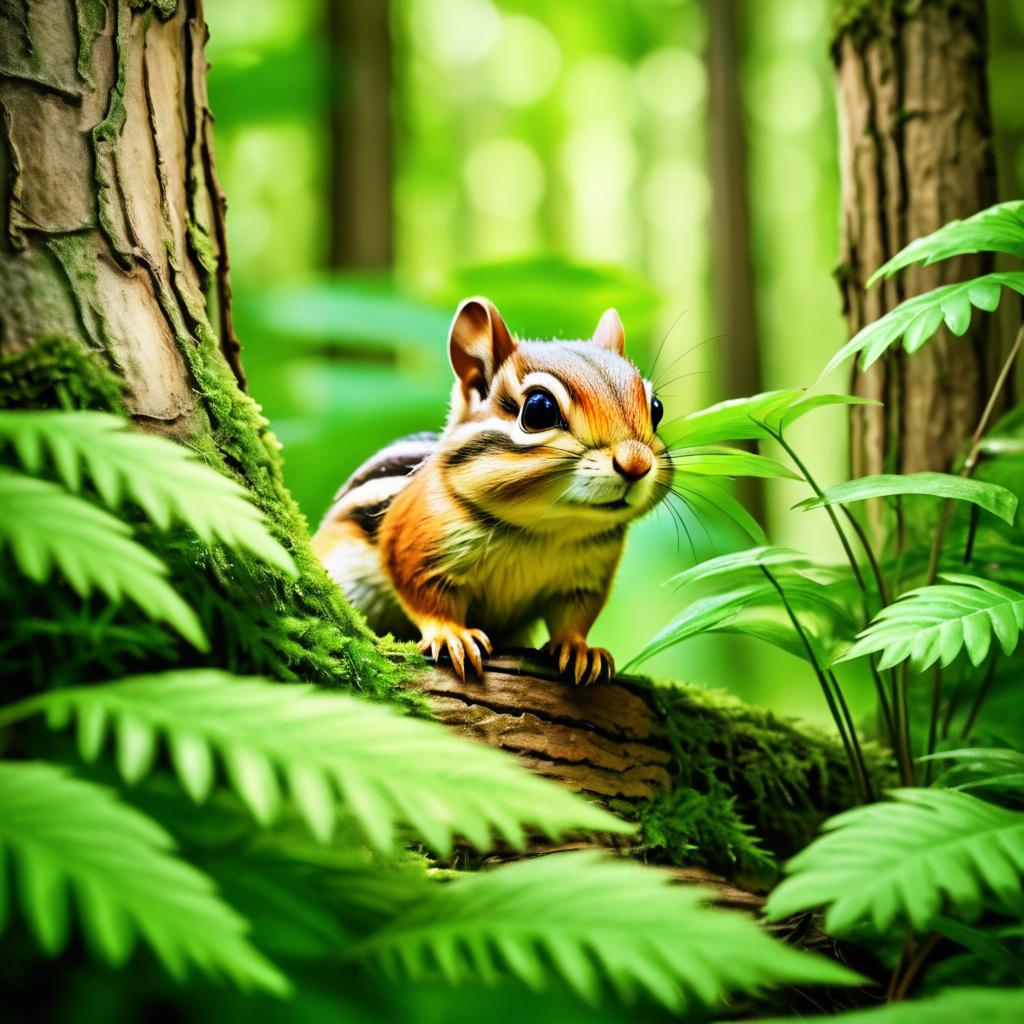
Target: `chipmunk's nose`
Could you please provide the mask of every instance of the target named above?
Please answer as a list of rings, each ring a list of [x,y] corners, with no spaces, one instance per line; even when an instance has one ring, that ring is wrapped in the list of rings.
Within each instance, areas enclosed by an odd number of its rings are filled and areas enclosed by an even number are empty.
[[[630,440],[622,442],[615,448],[612,460],[614,468],[621,476],[630,482],[638,481],[650,471],[653,465],[653,457],[649,448],[637,441]]]

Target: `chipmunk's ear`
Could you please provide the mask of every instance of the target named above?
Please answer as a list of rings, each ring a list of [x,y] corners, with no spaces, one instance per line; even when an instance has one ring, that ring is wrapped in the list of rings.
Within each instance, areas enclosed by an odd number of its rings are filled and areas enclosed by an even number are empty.
[[[595,344],[622,356],[625,348],[624,330],[620,316],[614,308],[609,308],[602,315],[591,340]]]
[[[494,373],[515,349],[515,342],[496,307],[487,298],[475,297],[464,300],[457,309],[449,333],[449,354],[452,367],[461,383],[464,396],[468,399],[471,393],[476,392],[482,399],[488,394]]]

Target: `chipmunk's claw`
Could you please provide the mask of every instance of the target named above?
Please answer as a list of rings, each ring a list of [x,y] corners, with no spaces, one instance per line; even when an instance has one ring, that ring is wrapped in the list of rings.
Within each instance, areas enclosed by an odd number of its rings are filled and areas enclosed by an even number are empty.
[[[466,677],[466,663],[467,659],[477,675],[483,675],[483,654],[491,655],[493,649],[490,640],[483,631],[456,625],[437,626],[424,634],[419,647],[421,653],[429,654],[435,662],[439,661],[442,651],[446,650],[456,673],[463,681]]]
[[[613,678],[615,673],[614,660],[610,652],[603,648],[588,646],[584,639],[574,637],[551,639],[542,650],[555,659],[559,674],[572,678],[576,685],[589,685],[603,677],[609,680]]]

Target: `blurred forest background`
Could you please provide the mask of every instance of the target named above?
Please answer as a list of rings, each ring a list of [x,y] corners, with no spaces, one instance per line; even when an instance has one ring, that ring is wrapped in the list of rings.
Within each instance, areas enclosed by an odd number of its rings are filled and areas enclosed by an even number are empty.
[[[286,480],[314,527],[339,483],[367,456],[396,436],[442,425],[450,382],[444,339],[455,302],[483,292],[498,304],[511,328],[523,336],[589,336],[602,310],[614,304],[624,316],[629,354],[648,372],[660,345],[657,374],[668,420],[717,401],[767,389],[811,384],[846,335],[833,273],[838,251],[839,179],[829,0],[592,0],[585,4],[556,0],[215,0],[208,4],[210,77],[219,172],[231,206],[228,221],[236,322],[250,387],[285,447]],[[679,598],[660,584],[672,572],[741,542],[726,535],[683,537],[664,509],[633,529],[615,592],[591,636],[625,662],[676,612]],[[813,679],[784,653],[736,637],[706,636],[652,660],[652,673],[728,689],[782,712],[822,720],[828,715]],[[1024,196],[1024,0],[990,3],[990,81],[1002,199]],[[846,465],[845,411],[836,408],[800,423],[792,437],[823,484],[841,479]],[[803,493],[773,482],[762,510],[773,541],[832,555],[827,531],[808,538],[787,508]]]

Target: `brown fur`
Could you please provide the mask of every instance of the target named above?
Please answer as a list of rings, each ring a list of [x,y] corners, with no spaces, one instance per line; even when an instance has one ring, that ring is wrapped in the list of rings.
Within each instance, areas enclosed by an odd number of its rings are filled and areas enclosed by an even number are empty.
[[[478,670],[491,639],[517,639],[538,618],[546,623],[551,638],[547,646],[563,671],[588,682],[614,670],[607,651],[589,648],[585,638],[607,598],[628,523],[663,499],[671,480],[671,461],[652,424],[650,387],[623,353],[621,324],[615,311],[607,311],[590,342],[516,342],[488,300],[464,301],[454,320],[448,344],[456,377],[448,423],[434,451],[408,477],[366,484],[365,507],[384,512],[355,548],[352,527],[363,491],[350,492],[335,516],[329,514],[313,543],[329,569],[350,595],[372,593],[360,603],[386,609],[390,601],[418,631],[422,649],[436,656],[445,648],[460,674],[467,659]],[[529,393],[542,387],[556,400],[564,425],[535,432],[525,429],[519,412]]]

